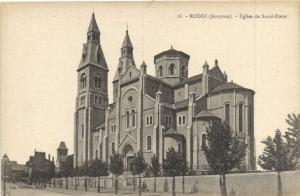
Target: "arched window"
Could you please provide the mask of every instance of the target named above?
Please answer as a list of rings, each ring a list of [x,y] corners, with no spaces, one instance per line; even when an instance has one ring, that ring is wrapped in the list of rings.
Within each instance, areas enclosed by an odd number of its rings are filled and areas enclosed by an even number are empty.
[[[225,121],[229,126],[230,124],[230,104],[226,104],[225,107]]]
[[[239,105],[239,132],[243,132],[243,105],[241,102]]]
[[[185,67],[182,67],[181,72],[181,76],[184,77],[185,77]]]
[[[132,127],[135,127],[135,111],[133,109],[131,112],[132,123]]]
[[[204,148],[206,145],[206,134],[202,134],[202,146],[201,144],[202,150],[204,150]]]
[[[159,71],[158,69],[159,73],[159,77],[162,77],[163,74],[163,70],[162,66],[159,66]]]
[[[112,142],[112,154],[115,154],[115,144],[116,143]]]
[[[95,158],[97,161],[98,157],[98,150],[95,150]]]
[[[132,102],[133,99],[132,96],[129,96],[128,98],[128,102]]]
[[[152,141],[151,136],[148,136],[147,139],[147,150],[151,150]]]
[[[98,95],[95,95],[94,98],[94,103],[97,104],[98,104]]]
[[[128,110],[126,113],[126,128],[129,128],[130,118],[130,114]]]
[[[86,86],[86,77],[85,73],[83,73],[80,78],[80,88],[85,88]]]
[[[101,78],[99,75],[96,75],[94,78],[94,86],[97,88],[101,88],[102,79]]]
[[[85,102],[85,95],[84,95],[80,97],[80,104],[84,104]]]
[[[175,64],[171,63],[173,64],[170,64],[169,69],[169,73],[170,75],[174,75]]]

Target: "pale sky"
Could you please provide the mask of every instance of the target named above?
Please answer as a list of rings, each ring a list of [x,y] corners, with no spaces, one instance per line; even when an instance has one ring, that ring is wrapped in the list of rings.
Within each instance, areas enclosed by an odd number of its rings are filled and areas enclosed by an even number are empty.
[[[86,34],[93,9],[101,32],[101,43],[109,68],[109,97],[112,101],[112,79],[114,75],[120,54],[120,49],[125,33],[127,22],[129,27],[129,34],[134,47],[134,57],[138,68],[144,59],[148,67],[148,73],[154,75],[153,57],[160,52],[169,49],[172,44],[175,49],[183,51],[190,55],[189,76],[201,73],[203,64],[206,59],[210,66],[213,66],[214,59],[218,59],[221,70],[227,72],[229,80],[255,91],[255,132],[257,157],[263,150],[261,140],[278,128],[284,130],[287,126],[285,122],[286,114],[299,111],[300,107],[299,24],[299,4],[294,3],[154,3],[51,3],[3,4],[0,13],[1,59],[1,157],[6,152],[10,159],[24,164],[33,153],[34,149],[48,153],[56,157],[56,150],[60,142],[65,141],[70,153],[73,153],[73,137],[77,68],[81,57],[82,45],[86,39]],[[178,19],[176,15],[203,14],[232,14],[233,19],[210,19],[188,18]],[[278,14],[287,15],[287,19],[249,19],[243,20],[239,18],[240,14]]]

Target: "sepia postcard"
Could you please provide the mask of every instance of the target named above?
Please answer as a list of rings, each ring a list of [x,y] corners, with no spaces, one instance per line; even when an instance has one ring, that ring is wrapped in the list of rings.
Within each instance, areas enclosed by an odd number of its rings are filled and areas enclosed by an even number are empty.
[[[285,2],[189,1],[152,1],[120,2],[106,1],[102,2],[24,2],[0,4],[0,51],[1,97],[0,101],[1,165],[1,195],[7,196],[120,195],[170,196],[199,195],[234,196],[262,195],[293,196],[300,195],[300,14],[300,4],[296,1]]]

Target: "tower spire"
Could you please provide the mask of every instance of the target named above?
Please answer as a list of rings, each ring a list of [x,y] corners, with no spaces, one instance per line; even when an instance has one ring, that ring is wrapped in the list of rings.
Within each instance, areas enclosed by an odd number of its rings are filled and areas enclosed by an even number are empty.
[[[100,42],[100,32],[95,18],[95,14],[93,12],[92,15],[89,26],[87,34],[87,40],[85,44],[83,44],[83,46],[82,57],[80,62],[79,69],[85,66],[85,65],[92,64],[102,68],[106,70],[108,70],[105,58],[103,52]]]
[[[91,20],[89,25],[88,32],[88,33],[92,31],[98,33],[100,33],[100,31],[97,24],[95,17],[94,11],[93,11]]]
[[[128,47],[129,48],[133,48],[129,35],[128,30],[128,24],[127,27],[126,32],[123,42],[121,49],[122,48]]]
[[[130,66],[134,66],[135,68],[135,62],[133,56],[133,47],[129,36],[128,29],[128,24],[127,24],[125,36],[121,47],[121,56],[119,59],[119,64],[115,74],[114,80],[112,81],[116,81],[118,80],[120,75],[123,75]]]

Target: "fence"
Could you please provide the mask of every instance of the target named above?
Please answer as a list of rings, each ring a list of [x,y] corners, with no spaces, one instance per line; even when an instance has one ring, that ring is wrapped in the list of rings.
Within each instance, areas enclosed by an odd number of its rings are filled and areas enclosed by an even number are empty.
[[[114,181],[113,177],[99,177],[101,178],[95,177],[91,177],[84,176],[80,177],[76,177],[60,178],[53,178],[46,184],[49,186],[57,188],[65,188],[77,190],[81,190],[83,191],[87,189],[89,191],[97,191],[98,189],[98,180],[100,179],[99,183],[101,192],[112,192],[113,187],[114,185]]]
[[[227,187],[228,192],[232,191],[236,193],[236,195],[276,195],[277,191],[277,172],[265,172],[263,173],[250,173],[230,174],[226,175]],[[219,195],[219,176],[215,175],[203,175],[201,176],[185,176],[184,181],[185,192],[188,193],[197,192],[206,193],[210,195]],[[281,172],[281,179],[283,191],[286,195],[296,195],[300,193],[300,171],[289,171],[285,172]],[[171,192],[172,182],[172,177],[156,177],[156,188],[157,192]],[[146,185],[148,190],[152,192],[154,189],[154,178],[153,177],[149,178],[142,178],[141,182]],[[183,180],[182,176],[176,176],[176,192],[183,192],[183,188],[182,184]],[[126,183],[131,184],[132,178],[130,179],[126,179]]]

